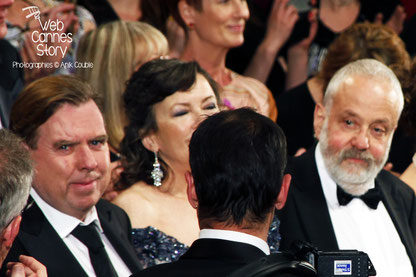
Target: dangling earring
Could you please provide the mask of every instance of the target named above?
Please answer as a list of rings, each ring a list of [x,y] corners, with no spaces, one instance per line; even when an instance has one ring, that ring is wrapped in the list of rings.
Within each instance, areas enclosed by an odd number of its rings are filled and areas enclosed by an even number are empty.
[[[151,176],[154,182],[154,186],[156,186],[158,187],[162,185],[161,181],[163,177],[163,171],[161,170],[159,160],[158,162],[157,152],[154,152],[155,158],[155,160],[153,164],[153,169],[151,172]]]

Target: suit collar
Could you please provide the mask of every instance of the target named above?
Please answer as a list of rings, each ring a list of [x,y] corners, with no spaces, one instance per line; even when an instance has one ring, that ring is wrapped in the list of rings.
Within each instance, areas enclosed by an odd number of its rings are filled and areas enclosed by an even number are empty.
[[[319,246],[320,250],[339,250],[329,213],[328,208],[322,188],[314,155],[317,144],[314,145],[314,146],[301,156],[293,159],[288,166],[288,173],[291,173],[292,177],[292,186],[289,192],[292,198],[300,208],[302,212],[297,214],[301,218],[299,222],[304,222],[304,233],[307,237],[307,241]]]
[[[17,238],[31,255],[37,257],[43,257],[39,260],[47,267],[49,272],[62,272],[61,268],[63,264],[67,265],[71,269],[67,276],[78,276],[82,277],[87,275],[73,255],[45,217],[35,202],[23,215],[19,234]],[[96,206],[101,225],[105,234],[121,258],[125,263],[132,273],[140,270],[139,262],[133,247],[128,242],[132,240],[125,235],[130,231],[120,228],[119,222],[114,220],[115,215],[109,207],[110,204],[104,200],[100,200]],[[55,252],[50,250],[55,248]]]
[[[89,225],[91,222],[96,221],[96,224],[101,233],[103,232],[98,216],[97,211],[95,205],[90,209],[85,216],[85,220],[83,222],[77,218],[70,215],[64,213],[53,207],[43,200],[39,194],[32,187],[30,194],[33,199],[36,203],[46,218],[62,239],[68,237],[75,228],[80,224]]]
[[[130,234],[131,232],[131,228],[129,225],[127,230],[120,228],[120,223],[116,220],[116,216],[113,211],[109,208],[111,204],[102,199],[96,204],[99,219],[102,227],[106,236],[109,240],[121,258],[130,270],[133,273],[141,270],[137,256],[137,254],[132,246]]]
[[[258,248],[263,251],[266,255],[270,255],[270,250],[267,242],[258,237],[245,233],[236,231],[216,229],[202,229],[199,234],[199,238],[214,239],[220,239],[237,242],[246,243],[254,246]]]
[[[39,261],[45,265],[49,272],[62,272],[61,268],[62,264],[68,265],[71,270],[68,274],[62,276],[88,276],[57,233],[49,223],[35,202],[23,215],[19,233],[17,239],[24,247],[29,255],[36,257]]]
[[[220,239],[197,239],[191,246],[189,249],[180,259],[211,259],[220,260],[225,262],[229,262],[248,263],[263,257],[267,255],[258,248],[249,244],[238,242],[229,241]]]

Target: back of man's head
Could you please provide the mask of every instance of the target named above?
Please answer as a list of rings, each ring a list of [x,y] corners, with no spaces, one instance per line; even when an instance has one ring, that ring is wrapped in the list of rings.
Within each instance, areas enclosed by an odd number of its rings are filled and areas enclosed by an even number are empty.
[[[37,129],[51,117],[63,104],[68,103],[77,106],[87,102],[92,99],[97,101],[97,96],[90,87],[90,86],[77,77],[68,75],[42,77],[28,85],[19,95],[12,108],[10,120],[10,128],[15,133],[19,135],[30,148],[36,149],[37,141]]]
[[[266,218],[273,210],[280,191],[286,162],[286,141],[282,130],[270,119],[246,108],[229,111],[224,111],[214,115],[202,122],[193,135],[190,144],[190,162],[198,203],[198,217],[201,228],[209,228],[211,223],[219,223],[229,227],[235,225],[247,228],[255,228],[257,224],[263,224]]]

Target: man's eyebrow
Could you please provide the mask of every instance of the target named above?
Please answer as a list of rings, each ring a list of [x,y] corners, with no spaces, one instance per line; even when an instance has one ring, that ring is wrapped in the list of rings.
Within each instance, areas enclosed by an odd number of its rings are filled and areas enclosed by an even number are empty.
[[[350,110],[347,110],[342,113],[343,116],[347,116],[358,117],[358,115],[354,112]]]
[[[95,137],[89,140],[90,141],[97,140],[104,141],[108,141],[108,135],[102,135]]]
[[[53,145],[54,148],[57,148],[63,145],[69,145],[71,146],[79,144],[80,143],[76,141],[60,140],[53,143]]]

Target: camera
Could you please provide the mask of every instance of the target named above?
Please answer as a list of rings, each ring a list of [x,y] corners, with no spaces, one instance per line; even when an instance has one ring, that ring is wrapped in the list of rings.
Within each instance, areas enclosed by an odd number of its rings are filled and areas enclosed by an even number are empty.
[[[311,244],[297,241],[292,244],[292,253],[297,259],[304,260],[308,262],[315,267],[318,276],[322,277],[343,276],[361,277],[376,276],[376,271],[370,259],[366,253],[361,251],[355,250],[322,251],[320,251]]]

